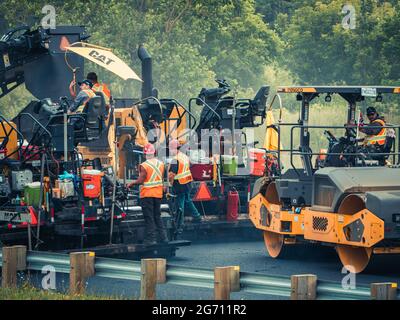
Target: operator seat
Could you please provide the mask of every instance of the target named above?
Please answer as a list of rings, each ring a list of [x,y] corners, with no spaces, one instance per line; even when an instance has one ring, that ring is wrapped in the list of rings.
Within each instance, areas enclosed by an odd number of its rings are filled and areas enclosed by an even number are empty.
[[[104,97],[100,93],[96,93],[96,96],[89,100],[84,108],[82,113],[85,114],[85,124],[87,135],[88,140],[94,139],[100,136],[101,132],[104,127],[104,118],[107,114],[106,105]]]
[[[268,86],[262,86],[257,93],[250,103],[251,104],[252,112],[253,115],[262,116],[265,114],[267,99],[268,99],[270,87]]]

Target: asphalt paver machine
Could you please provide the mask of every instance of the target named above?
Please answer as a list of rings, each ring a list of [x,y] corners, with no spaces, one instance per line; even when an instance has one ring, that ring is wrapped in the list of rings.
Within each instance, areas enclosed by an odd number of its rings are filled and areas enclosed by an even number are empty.
[[[27,90],[37,99],[30,103],[11,121],[0,115],[0,245],[28,244],[30,249],[75,250],[86,248],[105,254],[152,251],[174,253],[179,243],[171,243],[162,247],[146,248],[140,244],[144,237],[144,222],[140,207],[134,200],[136,195],[127,189],[119,171],[125,171],[125,162],[115,167],[115,144],[124,147],[133,146],[139,157],[146,138],[145,130],[154,122],[150,115],[160,115],[161,120],[168,117],[175,107],[162,109],[156,97],[149,98],[151,92],[142,99],[127,99],[113,103],[109,110],[101,94],[89,100],[82,113],[71,114],[67,112],[70,102],[68,89],[71,78],[71,71],[66,63],[66,47],[73,43],[86,41],[89,37],[84,26],[60,26],[55,29],[31,29],[27,27],[14,29],[2,37],[0,43],[0,79],[1,97],[11,92],[20,85],[24,83]],[[77,55],[69,55],[68,59],[74,70],[77,79],[83,79],[84,69],[84,59]],[[91,147],[102,143],[107,142],[106,152],[114,163],[104,163],[99,153],[86,154]],[[168,230],[173,235],[174,224],[168,206],[163,206],[163,219]],[[144,48],[140,48],[139,53],[145,61],[149,61]],[[149,91],[149,79],[144,79],[144,93]],[[128,104],[119,108],[113,104]],[[191,242],[180,241],[184,246]],[[130,168],[137,168],[137,162]],[[155,107],[158,113],[152,112]]]

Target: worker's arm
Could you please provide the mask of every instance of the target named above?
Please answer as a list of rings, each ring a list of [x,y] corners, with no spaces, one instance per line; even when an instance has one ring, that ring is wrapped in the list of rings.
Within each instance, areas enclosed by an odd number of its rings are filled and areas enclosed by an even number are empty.
[[[361,128],[360,127],[360,131],[368,135],[378,135],[379,133],[382,129],[378,127],[382,127],[381,123],[377,122],[373,122],[369,124]]]
[[[168,171],[168,178],[170,185],[173,185],[174,181],[174,179],[178,171],[178,164],[176,163],[174,163],[170,165]]]
[[[174,181],[174,178],[176,174],[172,172],[169,172],[168,175],[169,184],[172,186]]]
[[[72,98],[75,99],[76,97],[75,84],[77,83],[73,80],[72,80],[69,86],[69,91]]]
[[[129,185],[128,183],[128,188],[133,187],[131,186],[143,184],[145,180],[147,175],[146,171],[141,164],[139,167],[139,177],[135,180],[133,180]]]
[[[110,100],[111,94],[111,92],[109,88],[106,84],[103,83],[104,93]]]

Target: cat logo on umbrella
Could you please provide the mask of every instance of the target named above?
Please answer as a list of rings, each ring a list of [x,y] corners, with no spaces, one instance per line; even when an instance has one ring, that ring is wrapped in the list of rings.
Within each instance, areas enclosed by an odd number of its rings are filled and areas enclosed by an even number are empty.
[[[114,60],[105,56],[105,55],[100,54],[98,51],[94,50],[92,50],[89,54],[89,56],[93,57],[95,59],[100,62],[104,63],[106,65],[110,65]]]

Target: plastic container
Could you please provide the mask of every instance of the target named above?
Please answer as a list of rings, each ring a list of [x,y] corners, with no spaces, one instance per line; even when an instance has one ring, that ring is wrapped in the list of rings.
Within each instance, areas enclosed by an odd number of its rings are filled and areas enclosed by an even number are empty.
[[[39,207],[40,203],[40,182],[35,182],[25,185],[24,190],[24,202],[29,206]]]
[[[189,155],[190,163],[195,164],[210,164],[210,162],[211,162],[209,157],[207,157],[206,152],[203,150],[190,150]]]
[[[98,198],[100,197],[102,189],[102,178],[104,174],[100,171],[96,170],[83,170],[81,177],[82,177],[83,189],[84,197],[93,199]]]
[[[227,221],[235,221],[238,219],[239,211],[239,195],[237,191],[236,190],[232,190],[228,192],[227,199]]]
[[[222,164],[223,174],[232,176],[237,175],[238,165],[238,158],[237,156],[227,155],[222,155]]]
[[[60,180],[58,183],[58,187],[60,190],[60,192],[61,198],[65,198],[72,197],[75,195],[74,184],[72,180],[67,180],[67,179],[65,180]]]
[[[252,148],[248,150],[248,163],[249,167],[250,175],[255,176],[263,176],[265,171],[266,161],[266,151],[262,149]]]

